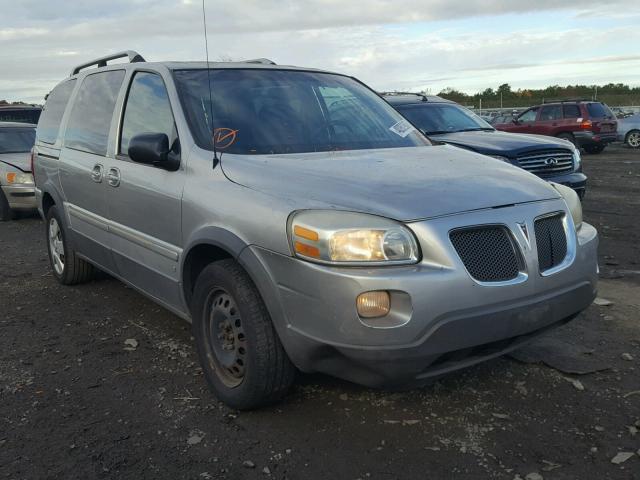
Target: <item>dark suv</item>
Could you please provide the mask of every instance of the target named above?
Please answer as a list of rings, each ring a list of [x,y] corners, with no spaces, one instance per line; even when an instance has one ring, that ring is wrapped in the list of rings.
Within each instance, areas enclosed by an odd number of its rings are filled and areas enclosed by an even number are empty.
[[[552,136],[567,140],[584,149],[587,153],[596,154],[602,152],[607,144],[616,140],[617,132],[617,122],[615,116],[608,106],[600,102],[583,100],[572,100],[548,103],[530,108],[509,122],[494,125],[499,130],[516,133],[531,133]]]
[[[456,146],[498,159],[520,167],[547,180],[566,185],[574,189],[582,199],[585,193],[587,177],[582,173],[580,153],[575,146],[564,140],[535,135],[526,135],[500,132],[469,110],[451,101],[435,96],[406,93],[391,93],[382,95],[399,112],[432,140]]]

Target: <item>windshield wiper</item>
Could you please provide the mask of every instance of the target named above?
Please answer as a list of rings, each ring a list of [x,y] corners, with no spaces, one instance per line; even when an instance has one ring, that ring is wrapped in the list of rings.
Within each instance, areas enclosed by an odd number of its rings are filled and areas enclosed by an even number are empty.
[[[481,131],[492,131],[496,130],[494,128],[484,127],[477,127],[475,128],[471,128],[458,130],[458,132]]]
[[[454,133],[454,132],[446,130],[437,130],[435,131],[424,131],[423,133],[426,135],[436,135],[441,134]]]

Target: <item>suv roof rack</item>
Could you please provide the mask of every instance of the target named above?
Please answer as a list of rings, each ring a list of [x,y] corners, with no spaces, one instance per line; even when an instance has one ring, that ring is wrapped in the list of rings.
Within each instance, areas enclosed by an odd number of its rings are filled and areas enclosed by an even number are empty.
[[[420,93],[411,92],[395,91],[391,91],[389,92],[380,92],[380,95],[396,96],[407,95],[416,96],[421,98],[423,102],[427,102],[429,100],[428,99],[427,95]]]
[[[129,63],[145,62],[146,61],[138,52],[131,50],[127,50],[96,59],[86,63],[74,67],[70,76],[72,76],[78,73],[83,69],[88,67],[95,66],[98,68],[107,66],[107,62],[113,60],[121,58],[128,57]]]
[[[543,100],[542,104],[553,103],[565,103],[584,102],[590,102],[594,101],[592,99],[582,98],[569,98],[567,99],[547,99]]]
[[[259,58],[255,59],[251,59],[242,61],[241,63],[261,64],[272,65],[277,65],[275,62],[269,59],[265,58]]]

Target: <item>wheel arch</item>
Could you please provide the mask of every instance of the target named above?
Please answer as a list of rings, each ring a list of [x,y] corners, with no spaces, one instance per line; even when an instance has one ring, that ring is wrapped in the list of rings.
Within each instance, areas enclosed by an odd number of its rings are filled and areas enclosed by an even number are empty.
[[[186,309],[190,312],[193,290],[198,276],[206,266],[216,261],[229,258],[237,260],[243,250],[247,247],[247,243],[231,232],[222,227],[205,227],[194,234],[188,242],[182,256],[180,277],[182,285],[182,292]],[[250,277],[252,272],[247,272]]]

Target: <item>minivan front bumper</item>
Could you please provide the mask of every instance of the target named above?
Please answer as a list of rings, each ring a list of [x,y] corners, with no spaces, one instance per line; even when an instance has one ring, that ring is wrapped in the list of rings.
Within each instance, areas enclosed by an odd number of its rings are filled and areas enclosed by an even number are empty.
[[[541,214],[560,210],[565,202],[553,201],[453,216],[409,224],[419,237],[424,257],[420,263],[412,266],[376,268],[341,268],[310,263],[254,246],[248,248],[241,256],[253,256],[268,275],[256,282],[267,303],[286,351],[296,366],[306,372],[323,372],[368,386],[398,386],[421,383],[432,377],[458,369],[507,352],[552,327],[570,320],[592,303],[597,287],[597,231],[585,222],[575,237],[575,257],[569,265],[552,275],[544,276],[538,272],[534,238],[531,249],[524,251],[528,272],[526,280],[498,286],[479,284],[470,277],[451,246],[431,240],[436,237],[448,238],[448,232],[458,224],[473,225],[498,222],[511,225],[513,219],[529,221]],[[371,290],[388,290],[392,296],[390,319],[368,320],[360,318],[356,309],[356,296]]]

